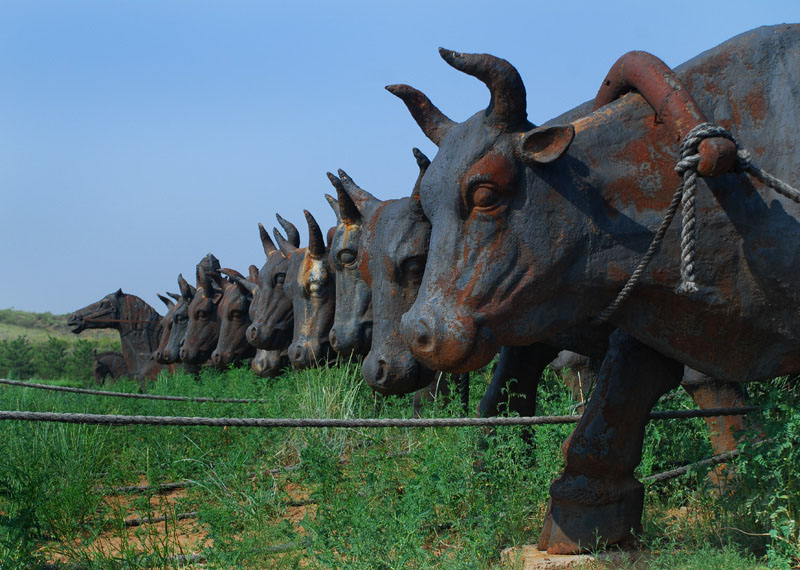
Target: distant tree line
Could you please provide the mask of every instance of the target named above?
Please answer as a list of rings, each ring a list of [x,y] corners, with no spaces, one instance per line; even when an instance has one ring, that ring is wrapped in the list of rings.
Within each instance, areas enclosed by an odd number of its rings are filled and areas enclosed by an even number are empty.
[[[30,341],[25,335],[0,340],[0,377],[19,380],[32,378],[43,379],[57,379],[62,378],[91,380],[94,351],[108,350],[107,344],[98,341],[81,339],[71,342],[51,336],[44,341]]]

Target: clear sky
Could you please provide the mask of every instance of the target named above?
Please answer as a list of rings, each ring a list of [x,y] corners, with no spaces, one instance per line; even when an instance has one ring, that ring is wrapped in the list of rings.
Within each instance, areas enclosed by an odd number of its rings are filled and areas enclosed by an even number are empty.
[[[305,239],[304,207],[326,228],[335,220],[322,194],[333,191],[324,172],[344,168],[361,186],[383,199],[409,194],[417,171],[410,149],[415,145],[433,158],[436,149],[419,130],[400,100],[383,90],[385,84],[407,83],[424,91],[449,117],[462,121],[488,104],[488,92],[480,82],[445,65],[436,48],[497,54],[515,64],[527,86],[529,119],[537,125],[593,97],[610,66],[627,50],[649,50],[673,67],[737,34],[757,26],[800,21],[800,1],[746,2],[733,0],[696,2],[457,1],[222,2],[150,0],[111,2],[3,0],[0,11],[0,308],[69,313],[119,288],[144,298],[164,313],[155,293],[176,290],[179,271],[193,282],[195,264],[210,250],[227,266],[245,273],[250,263],[263,264],[257,222],[273,227],[275,211],[296,223]]]

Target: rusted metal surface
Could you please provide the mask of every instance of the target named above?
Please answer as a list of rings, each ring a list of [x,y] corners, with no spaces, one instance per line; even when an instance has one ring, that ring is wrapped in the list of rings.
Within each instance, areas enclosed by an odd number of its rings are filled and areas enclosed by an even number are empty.
[[[163,332],[158,346],[153,357],[161,364],[172,364],[179,361],[179,354],[184,341],[188,324],[188,306],[197,289],[192,286],[179,274],[178,281],[181,293],[177,300],[168,310],[162,320],[162,326]]]
[[[677,142],[682,141],[692,128],[707,121],[705,116],[675,73],[659,59],[647,52],[633,51],[624,55],[617,61],[609,72],[596,96],[592,109],[594,111],[616,100],[628,92],[636,91],[646,100],[655,111],[657,119],[663,122],[674,135]],[[737,148],[732,141],[722,138],[711,138],[703,141],[700,145],[699,151],[702,156],[697,170],[701,176],[716,176],[729,172],[735,163]]]
[[[330,344],[329,333],[335,316],[336,286],[335,275],[330,266],[327,245],[318,224],[308,211],[304,211],[309,231],[309,240],[307,248],[296,248],[285,242],[280,243],[281,250],[288,259],[284,289],[286,295],[291,301],[294,317],[294,324],[292,340],[288,353],[291,364],[298,369],[325,363],[337,357]]]
[[[291,342],[294,326],[294,316],[291,298],[285,293],[285,283],[288,266],[288,257],[273,243],[263,225],[259,224],[260,239],[267,259],[259,272],[259,287],[254,293],[250,308],[251,325],[247,329],[247,339],[250,344],[258,348],[268,350],[286,350]],[[279,233],[276,239],[286,247],[299,248],[299,234],[293,226],[278,216],[289,238],[287,242]]]
[[[75,335],[86,329],[101,328],[111,328],[119,331],[122,352],[128,372],[133,377],[140,380],[147,378],[153,379],[163,367],[150,357],[159,342],[162,331],[160,315],[148,304],[137,296],[123,293],[120,288],[99,301],[72,313],[68,320],[68,326]]]
[[[220,327],[217,345],[211,356],[212,363],[217,367],[224,368],[231,364],[254,356],[256,349],[246,340],[246,331],[251,322],[249,311],[254,292],[258,285],[258,270],[256,266],[250,265],[250,278],[246,278],[237,271],[225,267],[220,271],[229,278],[228,282],[223,284],[223,296],[218,306],[218,318],[220,322]]]
[[[405,85],[388,88],[402,98],[426,134],[440,147],[420,186],[422,206],[432,225],[430,254],[417,301],[403,319],[403,332],[416,357],[430,367],[456,371],[476,368],[487,362],[500,344],[523,345],[573,335],[614,298],[646,249],[679,181],[673,169],[678,155],[676,135],[668,110],[684,88],[707,118],[731,131],[743,147],[751,150],[762,167],[786,181],[800,181],[800,148],[796,126],[800,115],[800,27],[783,25],[743,34],[677,68],[682,88],[656,92],[661,122],[653,121],[653,109],[638,93],[627,94],[587,115],[586,104],[539,128],[526,120],[524,86],[512,65],[491,56],[440,52],[449,64],[486,82],[492,96],[490,106],[463,123],[450,122],[423,94]],[[799,206],[737,172],[700,180],[697,198],[698,233],[697,266],[699,293],[678,295],[680,227],[674,223],[638,288],[610,321],[628,334],[619,333],[605,361],[590,408],[564,449],[567,467],[551,490],[552,505],[541,543],[552,552],[573,552],[600,539],[609,542],[623,540],[640,523],[641,487],[633,478],[647,412],[659,395],[679,381],[683,364],[725,381],[740,382],[796,373],[800,367],[800,318],[785,308],[799,305]],[[725,161],[708,161],[712,171]]]
[[[216,347],[219,335],[220,323],[218,308],[223,296],[222,279],[217,271],[207,271],[205,267],[198,265],[196,275],[196,290],[188,306],[188,322],[185,336],[179,355],[182,362],[192,365],[200,365],[208,360]]]

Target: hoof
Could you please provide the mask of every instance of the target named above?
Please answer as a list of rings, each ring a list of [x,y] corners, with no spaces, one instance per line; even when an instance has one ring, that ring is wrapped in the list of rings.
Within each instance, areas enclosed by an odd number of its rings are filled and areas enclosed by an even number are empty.
[[[629,482],[621,489],[617,488],[614,493],[615,501],[596,504],[579,503],[561,498],[552,497],[548,506],[544,526],[538,542],[538,548],[552,554],[579,554],[633,539],[632,533],[640,531],[644,494],[642,484],[637,481]]]

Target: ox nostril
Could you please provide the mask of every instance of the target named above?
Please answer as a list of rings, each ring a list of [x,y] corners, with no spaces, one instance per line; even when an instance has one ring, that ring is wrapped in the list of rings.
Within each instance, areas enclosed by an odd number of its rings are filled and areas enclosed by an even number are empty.
[[[216,351],[212,354],[212,361],[214,365],[220,365],[222,361],[222,354]]]
[[[301,361],[303,357],[303,350],[301,346],[297,345],[294,349],[292,353],[292,360],[296,363],[302,362]]]
[[[433,350],[434,346],[434,338],[431,329],[426,320],[421,318],[417,322],[414,328],[414,335],[413,344],[416,349],[422,352],[429,352]]]
[[[182,361],[185,361],[187,357],[186,349],[182,348],[181,349],[179,352],[179,356]]]
[[[254,343],[257,339],[258,334],[255,325],[250,325],[252,326],[249,326],[246,332],[246,336],[249,343]]]
[[[386,361],[381,359],[378,362],[375,378],[376,383],[383,383],[385,379],[387,371]]]
[[[336,332],[336,328],[335,327],[330,330],[329,335],[329,342],[332,348],[338,352],[338,344]]]

